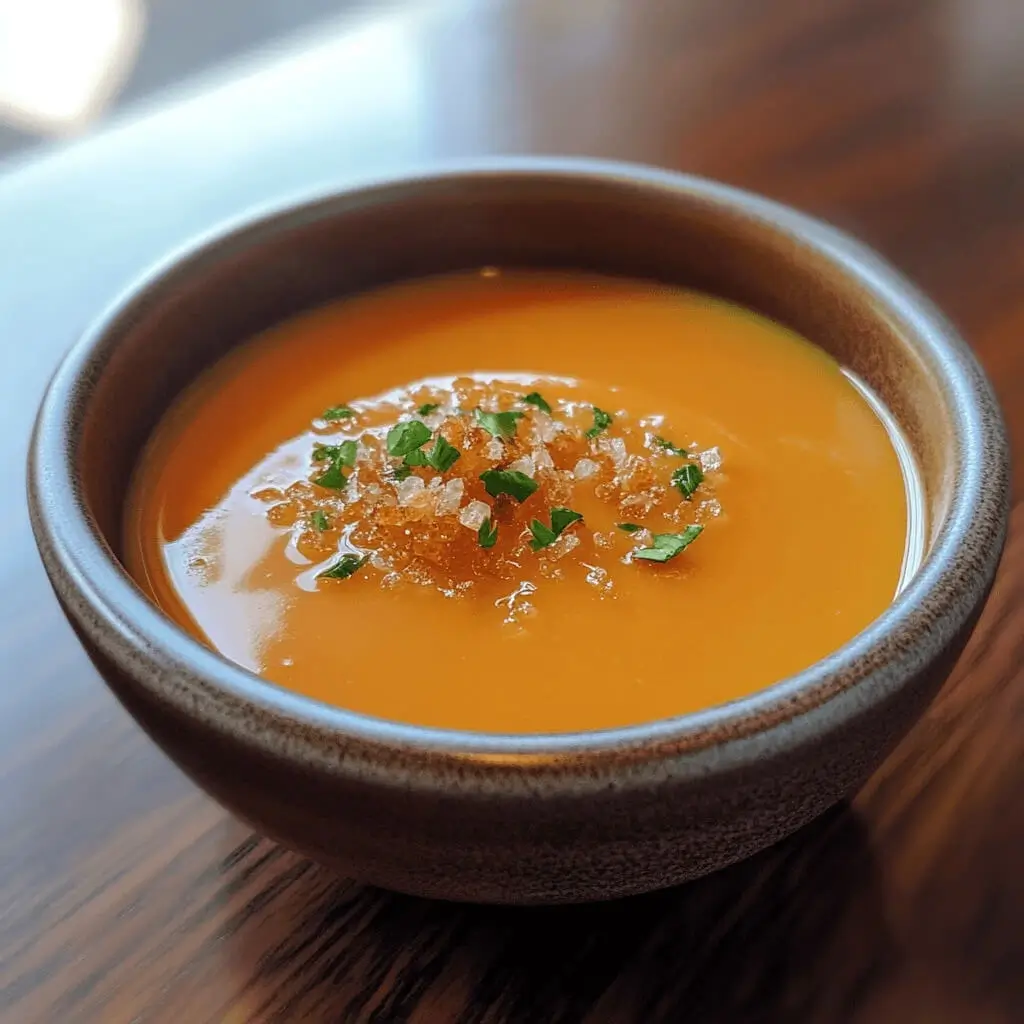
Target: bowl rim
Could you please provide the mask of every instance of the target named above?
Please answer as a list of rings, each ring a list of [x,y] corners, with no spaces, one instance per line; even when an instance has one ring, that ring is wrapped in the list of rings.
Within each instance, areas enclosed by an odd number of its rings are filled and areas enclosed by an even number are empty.
[[[405,785],[431,785],[420,770],[433,759],[488,765],[492,774],[574,774],[576,785],[608,785],[593,768],[597,761],[637,782],[670,775],[702,775],[796,747],[890,696],[937,657],[982,602],[991,584],[1004,542],[1009,504],[1009,458],[1005,426],[991,386],[970,349],[932,303],[879,255],[828,224],[758,195],[697,176],[630,163],[563,157],[494,157],[445,162],[308,189],[243,212],[194,237],[134,280],[81,335],[56,368],[37,414],[28,459],[29,506],[33,529],[51,583],[81,632],[124,672],[163,702],[263,751],[337,772],[382,778]],[[88,511],[75,464],[74,427],[85,407],[103,357],[168,283],[256,240],[334,214],[367,195],[467,179],[504,178],[600,182],[694,204],[705,204],[768,227],[777,235],[816,252],[929,351],[947,397],[960,464],[960,479],[918,572],[879,617],[846,644],[802,671],[739,699],[669,718],[607,729],[548,734],[489,733],[422,726],[382,719],[308,698],[270,683],[203,646],[151,604],[113,555]]]

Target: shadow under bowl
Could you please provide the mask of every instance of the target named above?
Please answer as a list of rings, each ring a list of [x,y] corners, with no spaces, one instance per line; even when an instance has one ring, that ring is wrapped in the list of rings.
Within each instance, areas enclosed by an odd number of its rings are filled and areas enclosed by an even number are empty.
[[[50,384],[37,420],[29,461],[30,508],[36,539],[56,596],[102,677],[146,732],[209,794],[260,831],[342,872],[381,886],[425,896],[500,903],[559,903],[611,898],[673,885],[739,860],[796,829],[857,788],[920,715],[951,670],[988,596],[1004,541],[1009,505],[1009,446],[993,392],[968,348],[930,303],[877,256],[832,228],[769,201],[709,181],[627,165],[533,159],[491,161],[376,181],[258,214],[177,254],[118,301],[70,351]],[[869,384],[900,423],[922,474],[927,518],[924,564],[883,615],[853,640],[808,670],[746,698],[695,714],[614,730],[553,736],[491,735],[430,729],[378,720],[285,692],[218,656],[184,633],[145,598],[121,566],[123,504],[134,464],[156,424],[181,391],[227,351],[270,325],[318,304],[394,281],[484,265],[577,269],[660,280],[709,292],[766,314],[810,338]]]

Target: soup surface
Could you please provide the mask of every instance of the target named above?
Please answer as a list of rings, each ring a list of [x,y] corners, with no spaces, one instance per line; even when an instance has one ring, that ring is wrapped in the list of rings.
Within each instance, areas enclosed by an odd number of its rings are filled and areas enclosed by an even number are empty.
[[[126,519],[127,567],[160,608],[213,648],[271,681],[320,700],[383,718],[433,726],[501,732],[555,732],[612,727],[675,715],[747,695],[811,664],[857,634],[884,610],[896,592],[907,549],[908,509],[903,469],[886,426],[851,380],[821,350],[766,319],[705,296],[652,284],[572,274],[487,271],[397,285],[324,308],[274,328],[224,359],[189,390],[161,423],[136,473]]]

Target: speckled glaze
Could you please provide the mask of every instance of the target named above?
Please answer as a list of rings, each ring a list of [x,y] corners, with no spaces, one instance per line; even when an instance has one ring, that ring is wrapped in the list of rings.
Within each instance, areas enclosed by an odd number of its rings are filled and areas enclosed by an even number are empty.
[[[174,256],[113,305],[71,350],[53,379],[37,419],[29,463],[30,507],[37,543],[57,597],[100,674],[149,736],[208,793],[263,833],[361,880],[424,896],[503,903],[558,903],[610,898],[676,884],[735,861],[791,832],[858,787],[917,718],[947,677],[987,598],[1003,545],[1009,504],[1008,440],[991,388],[966,346],[928,301],[873,253],[819,222],[762,199],[707,181],[643,168],[578,161],[512,160],[438,169],[297,201],[227,228]],[[146,600],[119,564],[122,505],[133,462],[161,414],[196,373],[253,333],[309,306],[389,281],[488,264],[575,268],[660,279],[710,291],[774,317],[816,341],[873,386],[902,424],[923,473],[928,517],[925,564],[882,617],[853,641],[801,674],[745,699],[687,716],[617,730],[546,737],[450,732],[380,721],[308,700],[266,683],[194,642]]]

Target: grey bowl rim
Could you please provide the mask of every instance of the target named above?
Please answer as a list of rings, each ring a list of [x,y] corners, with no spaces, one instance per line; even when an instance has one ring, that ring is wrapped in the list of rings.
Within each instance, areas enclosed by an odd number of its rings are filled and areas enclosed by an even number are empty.
[[[34,426],[27,463],[30,518],[46,571],[59,596],[89,608],[102,626],[75,617],[97,648],[138,683],[137,658],[153,672],[144,685],[186,714],[202,714],[196,694],[174,697],[159,682],[168,671],[203,686],[215,700],[205,708],[225,718],[210,724],[279,756],[283,751],[331,770],[346,770],[346,750],[324,751],[322,738],[346,739],[362,746],[362,765],[381,754],[434,756],[505,755],[495,772],[519,771],[540,757],[561,773],[566,762],[604,757],[611,763],[632,752],[637,782],[655,775],[696,774],[743,765],[811,739],[891,695],[939,654],[938,642],[928,645],[937,613],[958,629],[987,594],[997,567],[1007,527],[1009,488],[1008,439],[994,391],[971,350],[932,302],[877,253],[831,225],[758,194],[695,175],[633,163],[586,158],[530,156],[430,162],[422,166],[329,182],[248,209],[189,239],[140,274],[110,302],[62,358],[47,387]],[[98,353],[129,329],[133,313],[175,278],[252,241],[315,219],[344,214],[345,205],[367,195],[469,177],[600,181],[718,207],[810,249],[881,303],[933,352],[955,411],[956,435],[965,454],[962,477],[925,560],[909,584],[874,622],[844,645],[806,669],[747,696],[682,715],[615,728],[558,733],[497,733],[429,727],[377,718],[305,697],[270,683],[200,644],[150,603],[114,557],[84,505],[81,482],[76,478],[70,428]],[[971,526],[983,520],[990,524],[986,537],[963,544]],[[284,729],[274,738],[265,734],[266,715]],[[676,765],[651,765],[651,755],[672,756]],[[395,782],[401,774],[386,765],[381,776]]]

